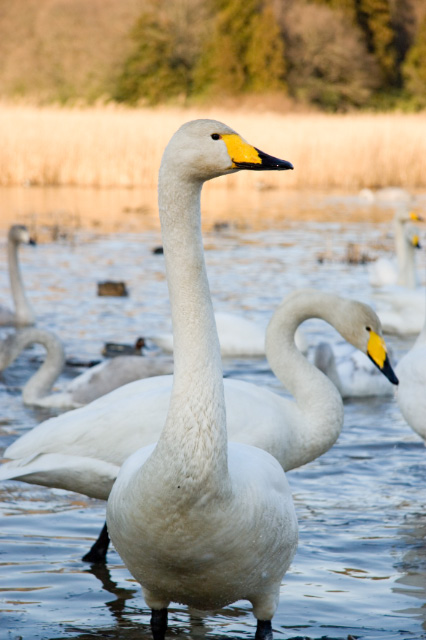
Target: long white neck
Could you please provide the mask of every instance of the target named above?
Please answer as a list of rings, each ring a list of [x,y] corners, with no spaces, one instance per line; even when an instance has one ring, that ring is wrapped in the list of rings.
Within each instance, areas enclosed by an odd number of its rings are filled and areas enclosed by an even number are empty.
[[[0,356],[1,368],[3,369],[10,365],[26,347],[32,344],[40,344],[46,348],[46,359],[38,370],[25,385],[22,393],[24,404],[36,404],[41,399],[48,395],[52,388],[53,384],[61,372],[65,362],[65,355],[63,347],[61,343],[55,335],[49,332],[33,328],[21,330],[6,339],[0,346]]]
[[[416,286],[415,253],[416,249],[410,242],[405,235],[405,230],[404,223],[398,220],[396,220],[394,224],[395,234],[395,242],[397,259],[398,271],[397,284],[409,288],[415,288]]]
[[[286,457],[289,461],[286,470],[300,466],[326,452],[339,436],[343,423],[343,405],[340,394],[332,382],[300,353],[295,344],[294,337],[296,329],[303,321],[313,317],[320,318],[336,327],[335,314],[337,297],[312,290],[306,297],[306,290],[289,295],[273,315],[266,332],[266,355],[272,370],[288,391],[293,395],[296,402],[295,411],[298,419],[289,421],[286,426],[293,431],[288,441],[291,450],[287,452]]]
[[[33,310],[27,299],[24,288],[20,271],[18,257],[18,244],[9,238],[7,247],[8,255],[9,274],[11,290],[14,302],[15,312],[15,322],[18,326],[22,326],[34,324],[35,320],[35,315]]]
[[[180,466],[193,485],[201,483],[203,487],[225,485],[228,474],[227,459],[227,438],[224,393],[220,351],[206,271],[201,231],[200,200],[202,183],[198,181],[186,181],[181,176],[179,181],[163,162],[159,179],[159,206],[173,326],[174,348],[174,383],[167,420],[158,444],[157,453],[166,453],[178,476]]]

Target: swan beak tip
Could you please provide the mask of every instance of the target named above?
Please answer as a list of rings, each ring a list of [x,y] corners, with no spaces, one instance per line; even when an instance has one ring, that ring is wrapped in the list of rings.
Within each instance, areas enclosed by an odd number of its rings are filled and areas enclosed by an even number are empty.
[[[280,159],[265,153],[254,147],[258,157],[255,162],[246,162],[233,160],[234,167],[240,169],[245,169],[259,171],[273,170],[278,171],[289,170],[293,170],[294,168],[293,164],[288,161]]]
[[[384,361],[383,366],[381,370],[382,372],[388,379],[392,384],[397,385],[399,384],[399,381],[391,365],[387,356],[386,355],[385,363]]]

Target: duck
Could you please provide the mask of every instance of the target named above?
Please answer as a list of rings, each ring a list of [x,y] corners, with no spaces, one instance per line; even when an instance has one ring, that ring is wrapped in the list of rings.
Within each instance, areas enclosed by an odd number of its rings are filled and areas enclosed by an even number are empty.
[[[419,237],[419,231],[417,227],[410,223],[410,221],[422,221],[422,219],[417,213],[413,212],[406,214],[405,211],[398,210],[394,219],[395,246],[397,259],[396,264],[392,261],[386,258],[381,258],[371,264],[369,270],[370,284],[375,287],[379,287],[392,285],[396,285],[413,289],[417,286],[417,279],[415,265],[415,254],[416,250],[421,248]]]
[[[26,406],[61,409],[71,409],[83,406],[119,387],[135,380],[153,376],[173,373],[173,361],[169,358],[122,355],[95,365],[69,382],[63,391],[52,392],[53,385],[63,370],[66,361],[63,344],[53,332],[38,328],[31,327],[22,329],[6,337],[0,344],[0,372],[9,367],[24,349],[33,344],[41,344],[46,350],[46,357],[39,369],[25,384],[22,391],[23,402]]]
[[[349,350],[344,348],[344,353],[336,356],[333,347],[327,342],[322,341],[315,348],[313,361],[316,367],[326,374],[337,388],[343,398],[358,397],[393,396],[394,390],[392,384],[386,377],[382,376],[377,368],[365,354],[351,346]],[[345,347],[350,345],[336,345]],[[390,348],[387,353],[391,354]]]
[[[236,314],[225,312],[215,312],[215,320],[218,333],[221,351],[221,355],[228,358],[251,357],[265,357],[265,330],[255,322]],[[153,335],[150,340],[158,347],[168,353],[173,353],[173,335],[169,333]],[[295,335],[295,342],[300,351],[305,354],[308,352],[308,342],[306,336],[300,328],[298,328]]]
[[[18,327],[34,325],[36,320],[35,314],[29,302],[24,287],[18,257],[18,249],[21,244],[34,245],[36,244],[34,240],[30,235],[28,228],[24,225],[18,224],[14,224],[9,229],[7,239],[7,249],[9,274],[11,290],[15,308],[14,311],[8,308],[0,305],[0,326],[16,326]]]
[[[412,347],[400,360],[396,368],[396,372],[400,381],[396,394],[397,403],[402,414],[405,420],[414,431],[426,441],[426,330],[426,315],[425,313],[424,323],[421,331]]]
[[[246,143],[235,131],[217,121],[197,120],[184,125],[173,135],[164,152],[159,173],[159,207],[173,326],[175,367],[173,387],[167,416],[156,446],[139,449],[121,469],[107,504],[107,527],[116,548],[130,572],[141,585],[145,601],[152,611],[151,628],[155,640],[164,640],[167,624],[167,610],[170,602],[177,602],[202,610],[221,608],[241,599],[250,601],[257,621],[256,638],[272,638],[272,619],[278,603],[281,580],[291,563],[297,548],[298,525],[290,489],[282,467],[272,455],[255,447],[228,442],[221,353],[207,278],[201,230],[200,194],[204,181],[245,168],[285,170],[293,168],[291,164],[268,156]]]

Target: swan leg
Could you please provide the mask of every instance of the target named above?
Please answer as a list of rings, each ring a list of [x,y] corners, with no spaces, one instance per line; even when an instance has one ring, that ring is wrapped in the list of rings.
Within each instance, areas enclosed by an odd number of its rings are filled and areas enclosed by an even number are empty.
[[[107,552],[109,546],[110,540],[107,528],[107,524],[105,523],[97,539],[90,549],[88,553],[83,556],[82,560],[93,563],[101,562],[105,562]]]
[[[257,620],[257,627],[255,636],[255,640],[273,640],[272,627],[271,620]]]
[[[151,627],[153,638],[155,640],[164,640],[167,627],[167,621],[168,611],[166,607],[162,609],[152,609],[151,622]]]

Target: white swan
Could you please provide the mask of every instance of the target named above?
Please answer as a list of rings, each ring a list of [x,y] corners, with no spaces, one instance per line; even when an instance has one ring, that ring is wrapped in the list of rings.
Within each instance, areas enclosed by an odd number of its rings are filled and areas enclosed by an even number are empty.
[[[388,334],[409,335],[415,335],[421,332],[426,312],[426,302],[423,288],[412,290],[395,287],[393,290],[374,295],[375,306],[383,328],[383,332]]]
[[[229,378],[224,380],[228,435],[230,440],[256,445],[274,455],[286,471],[301,466],[326,452],[338,438],[343,424],[343,406],[340,396],[331,382],[299,353],[293,341],[295,328],[308,317],[320,317],[334,326],[355,346],[371,357],[390,379],[394,382],[380,338],[380,324],[374,312],[366,305],[330,294],[307,289],[296,292],[285,299],[275,313],[267,329],[266,354],[272,368],[283,384],[294,396],[295,402],[254,384]],[[107,499],[121,464],[138,448],[156,442],[167,415],[172,385],[172,376],[161,376],[128,384],[84,407],[45,421],[12,443],[3,455],[12,460],[0,467],[0,479],[17,479],[27,482],[79,492],[95,498]],[[103,560],[108,549],[108,536],[105,528],[85,558],[89,561]]]
[[[416,219],[418,221],[422,219],[415,213],[405,214],[399,210],[394,219],[395,246],[396,252],[396,264],[392,261],[386,258],[381,258],[370,265],[369,272],[371,285],[377,287],[392,285],[397,285],[413,289],[417,286],[417,281],[415,265],[415,250],[420,248],[419,235],[419,230],[409,222]]]
[[[219,339],[222,357],[265,357],[265,333],[264,329],[254,322],[234,314],[223,312],[216,312],[214,315]],[[173,352],[173,336],[170,332],[169,334],[158,334],[150,338],[158,347],[167,352]],[[306,354],[308,350],[308,345],[306,337],[300,328],[298,328],[295,335],[295,342],[300,351]]]
[[[118,356],[111,360],[107,360],[90,368],[82,374],[74,378],[66,387],[64,391],[52,393],[52,387],[62,371],[65,363],[65,355],[62,343],[52,332],[35,328],[24,328],[9,336],[0,343],[0,372],[8,367],[26,347],[32,344],[41,344],[46,350],[46,357],[40,368],[28,381],[23,387],[22,394],[24,404],[29,406],[48,407],[64,409],[80,407],[100,397],[121,386],[133,381],[148,377],[167,374],[173,372],[173,362],[170,358],[130,356]]]
[[[408,353],[403,356],[397,366],[397,373],[400,383],[396,396],[399,407],[403,416],[412,429],[418,433],[422,438],[426,440],[426,314],[422,330],[415,343]]]
[[[337,388],[343,398],[354,397],[388,396],[394,394],[394,388],[389,380],[385,378],[369,359],[361,352],[352,348],[336,357],[331,345],[326,342],[320,342],[316,347],[314,353],[314,365],[326,374]]]
[[[168,414],[157,445],[139,450],[122,468],[108,501],[108,528],[117,549],[130,571],[141,584],[145,599],[152,612],[151,626],[155,640],[164,639],[167,623],[167,607],[172,600],[203,610],[222,607],[240,599],[248,599],[258,620],[256,638],[272,638],[271,620],[278,603],[281,579],[289,566],[297,547],[297,522],[290,491],[282,468],[273,457],[260,449],[227,441],[225,404],[220,349],[205,267],[200,218],[200,193],[204,181],[241,168],[292,169],[289,163],[270,158],[247,144],[231,129],[216,121],[195,121],[182,126],[172,138],[164,153],[159,174],[159,206],[174,333],[175,375]]]
[[[20,244],[35,244],[31,238],[28,230],[25,226],[16,224],[11,226],[8,233],[7,248],[9,274],[11,290],[14,302],[15,312],[3,306],[0,306],[0,325],[5,326],[12,326],[10,325],[22,326],[33,325],[35,322],[35,314],[26,296],[19,267],[18,254],[18,249]]]

